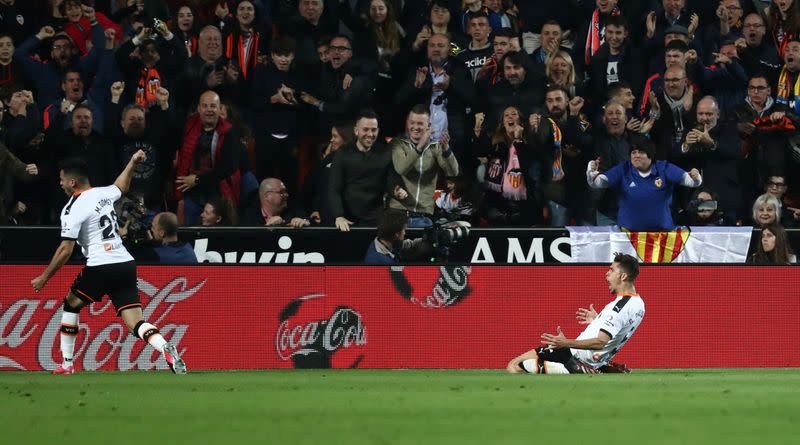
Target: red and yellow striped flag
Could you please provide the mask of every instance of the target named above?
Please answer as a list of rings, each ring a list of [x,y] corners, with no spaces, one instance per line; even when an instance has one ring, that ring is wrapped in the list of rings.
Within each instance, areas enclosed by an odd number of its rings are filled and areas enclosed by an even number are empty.
[[[639,258],[646,263],[670,263],[677,258],[685,246],[691,232],[688,227],[683,227],[667,232],[633,232],[623,228],[621,229],[628,237]]]

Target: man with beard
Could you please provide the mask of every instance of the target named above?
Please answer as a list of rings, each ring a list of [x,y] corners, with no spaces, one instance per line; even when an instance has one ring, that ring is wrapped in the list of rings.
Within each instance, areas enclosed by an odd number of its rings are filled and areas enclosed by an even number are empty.
[[[186,48],[181,39],[176,38],[166,25],[162,23],[154,30],[158,33],[156,38],[152,37],[152,29],[145,27],[141,28],[138,34],[124,44],[115,52],[117,64],[125,79],[125,84],[136,88],[130,88],[124,93],[125,97],[123,103],[129,103],[133,102],[147,109],[158,105],[157,90],[163,88],[172,89],[178,72],[186,62],[187,56]]]
[[[570,100],[566,91],[559,86],[549,87],[545,94],[545,106],[547,113],[543,117],[536,114],[530,115],[529,122],[535,135],[535,147],[539,152],[539,157],[542,161],[543,170],[542,185],[544,197],[550,211],[550,226],[561,227],[568,225],[572,216],[578,225],[587,225],[593,222],[594,218],[588,211],[591,205],[588,199],[588,189],[582,173],[583,166],[591,159],[592,153],[591,149],[592,139],[588,131],[589,124],[580,113],[585,101],[580,96]],[[552,165],[552,169],[544,168]],[[552,170],[552,175],[546,173]]]
[[[527,62],[528,55],[523,52],[509,51],[502,59],[504,78],[496,83],[489,91],[488,98],[481,98],[486,101],[486,105],[482,108],[486,113],[484,128],[494,129],[499,121],[503,110],[510,106],[516,107],[526,116],[530,115],[534,108],[543,101],[543,95],[540,85],[544,84],[543,79],[537,75],[536,71],[529,70]]]
[[[470,158],[464,149],[466,145],[466,110],[474,101],[474,89],[469,73],[464,65],[450,56],[450,38],[444,34],[433,34],[428,41],[426,64],[410,70],[403,84],[395,96],[395,103],[409,110],[418,103],[428,104],[431,117],[431,139],[438,142],[447,129],[451,138],[450,146],[454,148],[460,164],[465,166],[464,161]]]
[[[706,178],[706,185],[719,194],[720,207],[725,209],[726,215],[735,220],[745,214],[742,205],[743,200],[741,187],[742,181],[740,174],[742,157],[741,142],[734,123],[720,120],[720,112],[717,100],[712,96],[706,96],[698,102],[696,110],[696,126],[686,133],[681,145],[681,152],[683,156],[682,165],[694,167],[702,169]]]
[[[753,13],[746,16],[743,25],[743,37],[736,40],[736,45],[740,59],[748,74],[751,75],[763,71],[770,72],[777,72],[782,64],[777,50],[764,37],[766,34],[766,26],[762,17],[758,14]],[[770,86],[776,83],[777,78],[768,78]]]
[[[345,119],[353,119],[360,109],[370,104],[371,100],[371,93],[375,83],[371,75],[358,72],[356,65],[352,60],[353,52],[351,41],[349,37],[342,35],[337,35],[331,39],[329,47],[330,61],[321,67],[317,91],[300,93],[298,99],[302,102],[316,108],[319,112],[319,118],[317,124],[317,134],[322,135],[327,133],[336,120]]]
[[[355,141],[344,146],[336,152],[330,168],[329,185],[329,202],[336,227],[343,232],[349,231],[351,225],[370,226],[377,225],[383,206],[384,197],[387,193],[403,200],[408,196],[399,186],[399,181],[392,166],[391,152],[385,144],[377,142],[379,130],[377,116],[373,110],[365,110],[360,113],[354,128]]]
[[[83,81],[81,72],[73,69],[67,69],[64,74],[61,86],[63,93],[63,98],[46,106],[43,112],[43,127],[46,131],[51,125],[61,125],[65,129],[69,128],[71,120],[71,115],[77,104],[86,104],[92,111],[94,130],[101,134],[104,129],[104,108],[93,98],[102,96],[92,91],[86,96],[84,95],[85,89],[85,85]]]
[[[49,104],[58,100],[61,93],[59,89],[60,82],[63,78],[66,70],[70,69],[82,72],[88,80],[92,78],[100,62],[101,53],[111,54],[105,51],[105,37],[102,27],[96,23],[92,25],[92,48],[86,56],[81,58],[71,39],[65,34],[61,33],[57,34],[51,26],[43,26],[36,35],[25,40],[17,49],[14,54],[15,60],[21,64],[27,78],[31,80],[37,93],[37,103],[44,104]],[[41,42],[47,39],[51,39],[50,60],[43,61],[33,58]]]
[[[136,166],[131,183],[130,192],[143,198],[145,207],[152,211],[158,210],[163,202],[163,181],[169,171],[171,162],[174,158],[174,150],[167,141],[168,130],[174,128],[173,119],[169,104],[169,91],[161,87],[155,92],[159,106],[151,108],[149,113],[138,103],[130,103],[123,108],[119,99],[124,89],[124,82],[115,82],[111,88],[111,103],[108,109],[106,134],[112,139],[114,146],[119,149],[118,158],[123,166],[137,151],[142,150],[147,158]]]

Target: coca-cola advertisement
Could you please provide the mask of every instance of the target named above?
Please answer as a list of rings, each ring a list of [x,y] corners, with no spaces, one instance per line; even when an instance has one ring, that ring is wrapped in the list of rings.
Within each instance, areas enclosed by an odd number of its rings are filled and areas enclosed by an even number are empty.
[[[603,276],[608,266],[298,266],[140,266],[137,270],[144,317],[159,328],[164,336],[178,347],[191,370],[297,368],[504,368],[510,358],[540,345],[540,334],[561,328],[567,336],[576,337],[582,329],[575,319],[575,310],[592,304],[599,309],[612,299]],[[634,368],[757,367],[800,367],[796,346],[800,340],[800,300],[796,296],[800,276],[790,267],[702,266],[643,266],[636,287],[646,303],[644,322],[614,360]],[[34,293],[29,281],[40,273],[44,265],[1,265],[0,274],[0,370],[51,370],[60,363],[59,328],[63,298],[81,266],[64,266],[40,293]],[[78,371],[168,369],[161,355],[128,332],[107,299],[82,309],[75,358]],[[767,332],[771,341],[753,345],[752,332]]]

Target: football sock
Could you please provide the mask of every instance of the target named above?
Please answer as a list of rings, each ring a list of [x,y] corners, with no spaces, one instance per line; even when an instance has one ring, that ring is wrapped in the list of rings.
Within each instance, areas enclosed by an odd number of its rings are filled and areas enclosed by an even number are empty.
[[[71,312],[67,312],[66,309],[62,312],[62,316],[60,328],[60,348],[63,360],[62,363],[62,367],[67,367],[72,366],[72,362],[74,357],[74,349],[78,330],[79,322],[78,324],[79,317],[78,313]]]
[[[155,326],[142,320],[138,322],[134,330],[137,336],[151,345],[155,349],[160,352],[163,352],[165,345],[166,347],[167,342],[163,337]]]

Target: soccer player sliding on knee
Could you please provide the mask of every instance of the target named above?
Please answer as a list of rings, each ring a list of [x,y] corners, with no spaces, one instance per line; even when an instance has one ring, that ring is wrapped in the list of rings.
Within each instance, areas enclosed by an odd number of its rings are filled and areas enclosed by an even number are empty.
[[[48,281],[69,259],[77,242],[81,246],[87,263],[72,285],[64,300],[60,333],[60,347],[64,362],[52,373],[57,374],[72,374],[75,370],[73,362],[75,341],[79,330],[79,312],[86,305],[100,300],[107,294],[129,331],[162,353],[171,370],[177,374],[185,374],[187,369],[175,346],[166,341],[155,326],[144,321],[137,286],[136,265],[133,258],[123,245],[113,204],[129,189],[135,166],[146,159],[145,153],[140,149],[132,157],[113,185],[106,187],[92,187],[88,179],[88,169],[85,162],[77,159],[65,161],[60,167],[60,186],[70,198],[61,214],[61,242],[46,270],[30,282],[37,293],[44,288]]]
[[[613,357],[631,337],[642,321],[645,311],[644,302],[637,293],[634,285],[639,272],[639,264],[636,258],[626,254],[617,253],[605,276],[609,289],[616,297],[598,314],[590,304],[589,309],[579,308],[576,314],[580,324],[589,324],[584,331],[575,339],[567,339],[559,326],[555,335],[547,333],[541,335],[541,341],[545,346],[533,349],[511,360],[506,368],[509,373],[560,374],[616,372],[629,372],[625,366],[611,363]]]

